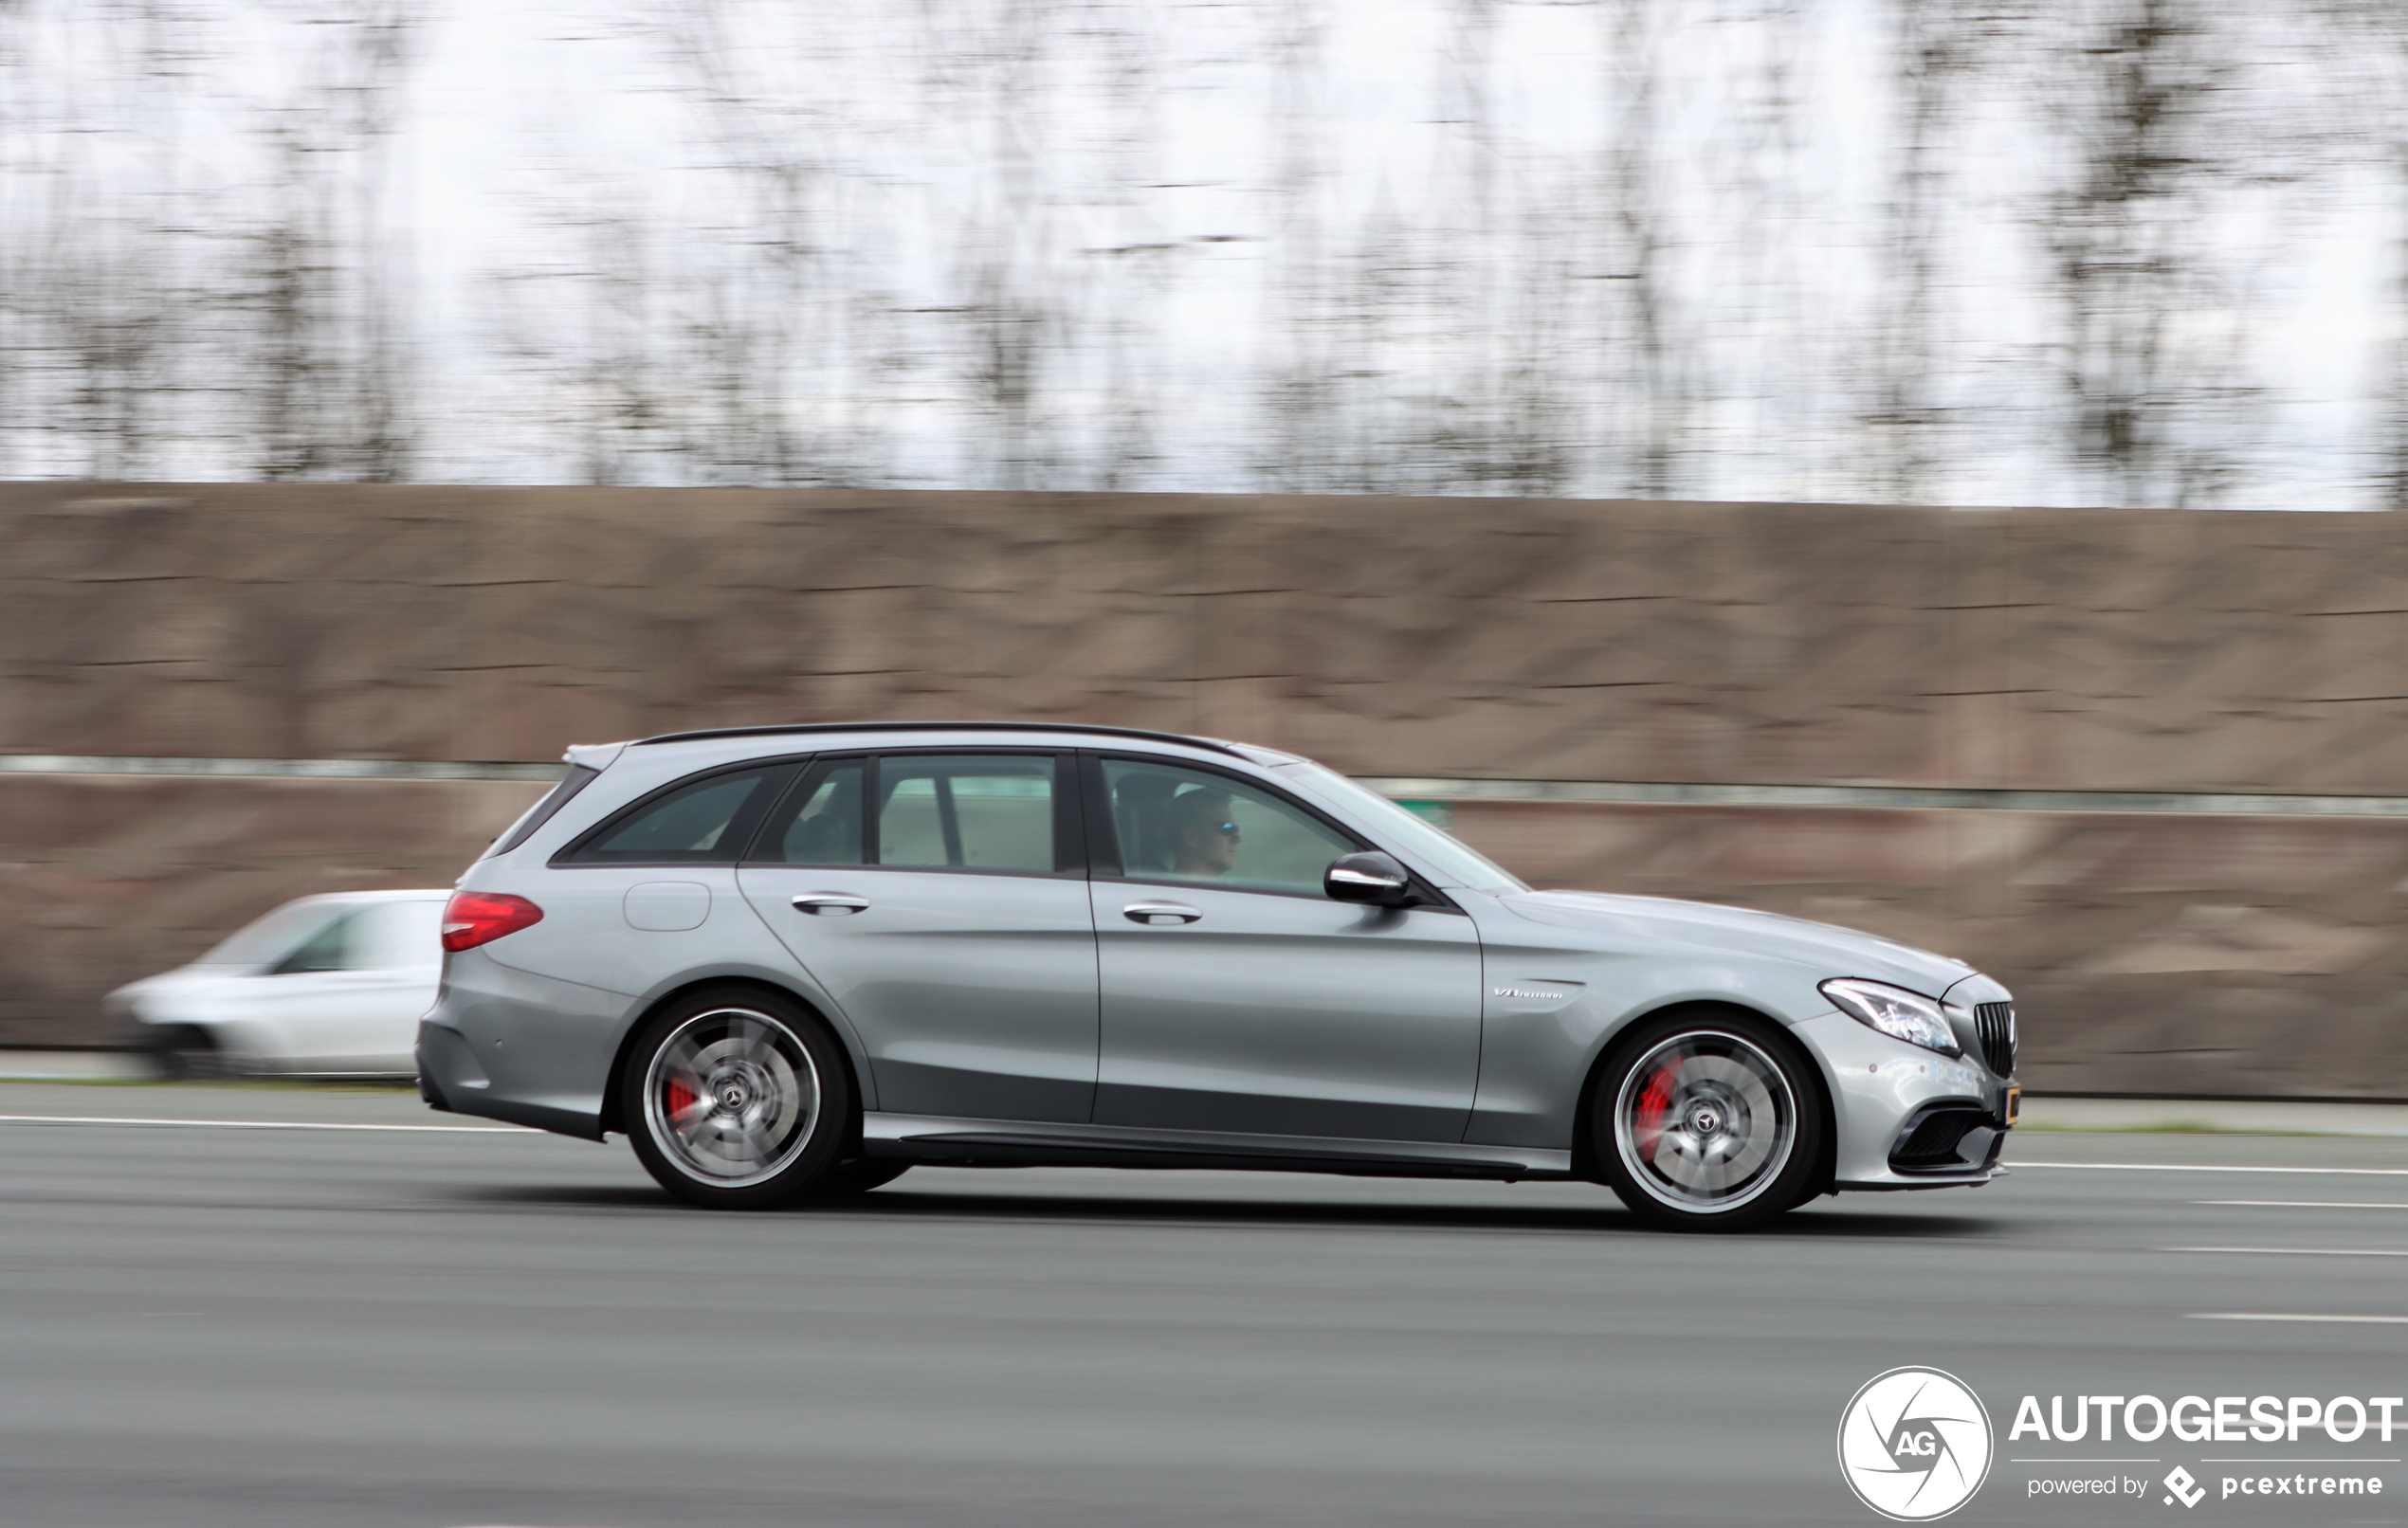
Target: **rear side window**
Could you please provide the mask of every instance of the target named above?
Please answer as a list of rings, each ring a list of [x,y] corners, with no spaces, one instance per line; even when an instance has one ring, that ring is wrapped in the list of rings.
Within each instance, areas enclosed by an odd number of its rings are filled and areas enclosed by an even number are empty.
[[[893,866],[951,867],[1044,873],[1056,869],[1055,759],[1049,755],[890,755],[880,760],[877,864]]]
[[[732,863],[742,849],[791,769],[783,765],[711,774],[684,782],[620,813],[576,843],[555,862],[562,864],[689,864]]]
[[[855,758],[824,763],[790,794],[772,816],[752,857],[757,861],[802,865],[861,865],[864,862],[864,819],[862,811],[866,760]]]

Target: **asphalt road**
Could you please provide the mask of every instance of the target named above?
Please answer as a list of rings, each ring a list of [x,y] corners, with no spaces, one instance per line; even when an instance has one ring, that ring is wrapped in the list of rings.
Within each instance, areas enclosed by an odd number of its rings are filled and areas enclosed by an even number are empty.
[[[2023,1169],[1985,1191],[1825,1200],[1763,1236],[1689,1239],[1640,1231],[1603,1190],[1213,1174],[922,1171],[846,1208],[743,1217],[683,1210],[653,1188],[626,1151],[510,1131],[246,1128],[0,1120],[0,1525],[50,1528],[333,1525],[1048,1525],[1871,1523],[1833,1463],[1833,1428],[1856,1388],[1893,1365],[1934,1365],[1970,1380],[1993,1413],[1999,1459],[1982,1494],[1951,1522],[2395,1522],[2408,1516],[2408,1442],[2119,1446],[2106,1451],[2214,1479],[2229,1459],[2348,1458],[2394,1494],[2333,1504],[2032,1500],[2029,1481],[2083,1467],[2013,1462],[2103,1449],[2007,1438],[2020,1394],[2408,1394],[2408,1323],[2199,1318],[2408,1315],[2408,1140],[2021,1134],[2008,1154]],[[279,1090],[0,1085],[0,1115],[463,1126],[402,1098]]]

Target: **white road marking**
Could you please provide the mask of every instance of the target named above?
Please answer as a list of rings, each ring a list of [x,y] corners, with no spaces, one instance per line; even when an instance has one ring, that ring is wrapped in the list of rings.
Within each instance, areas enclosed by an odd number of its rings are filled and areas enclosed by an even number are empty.
[[[247,1129],[254,1130],[348,1131],[363,1132],[489,1134],[534,1137],[546,1134],[537,1130],[504,1125],[487,1126],[464,1126],[429,1124],[346,1123],[137,1118],[0,1115],[0,1123]]]
[[[2186,1319],[2213,1320],[2308,1323],[2408,1324],[2408,1316],[2385,1315],[2327,1315],[2324,1314],[2224,1312],[2220,1313],[2189,1313]]]
[[[2408,1203],[2383,1202],[2350,1202],[2245,1200],[2193,1201],[2197,1207],[2253,1207],[2379,1210],[2408,1210]]]
[[[2160,1251],[2183,1253],[2247,1254],[2352,1257],[2408,1257],[2408,1249],[2347,1249],[2262,1246],[2162,1246]]]
[[[2162,1164],[2076,1162],[2016,1162],[2007,1164],[2016,1170],[2046,1169],[2164,1172],[2408,1176],[2408,1168],[2392,1169],[2330,1167],[2232,1166],[2202,1164]]]

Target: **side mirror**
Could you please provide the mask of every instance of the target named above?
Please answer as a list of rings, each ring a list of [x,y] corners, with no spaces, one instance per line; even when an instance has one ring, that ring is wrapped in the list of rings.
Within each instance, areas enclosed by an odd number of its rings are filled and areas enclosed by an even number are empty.
[[[1343,855],[1333,862],[1324,873],[1324,893],[1333,900],[1393,907],[1404,905],[1413,899],[1410,875],[1398,862],[1383,852],[1372,851]]]

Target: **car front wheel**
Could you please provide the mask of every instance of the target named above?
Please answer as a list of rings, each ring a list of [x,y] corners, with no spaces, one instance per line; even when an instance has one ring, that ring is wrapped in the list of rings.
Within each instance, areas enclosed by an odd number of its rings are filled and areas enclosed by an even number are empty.
[[[694,993],[654,1016],[637,1042],[623,1081],[622,1115],[640,1161],[666,1189],[689,1202],[714,1209],[768,1209],[814,1193],[836,1167],[851,1102],[848,1072],[833,1036],[799,1006],[756,990]]]
[[[1618,1046],[1596,1092],[1590,1137],[1607,1184],[1639,1218],[1661,1228],[1742,1231],[1760,1226],[1805,1200],[1821,1148],[1824,1121],[1809,1062],[1795,1041],[1765,1020],[1722,1011],[1673,1013],[1644,1024]]]
[[[152,1027],[143,1038],[144,1048],[157,1077],[170,1081],[211,1080],[234,1075],[227,1058],[217,1047],[209,1030],[196,1025],[161,1025]]]

